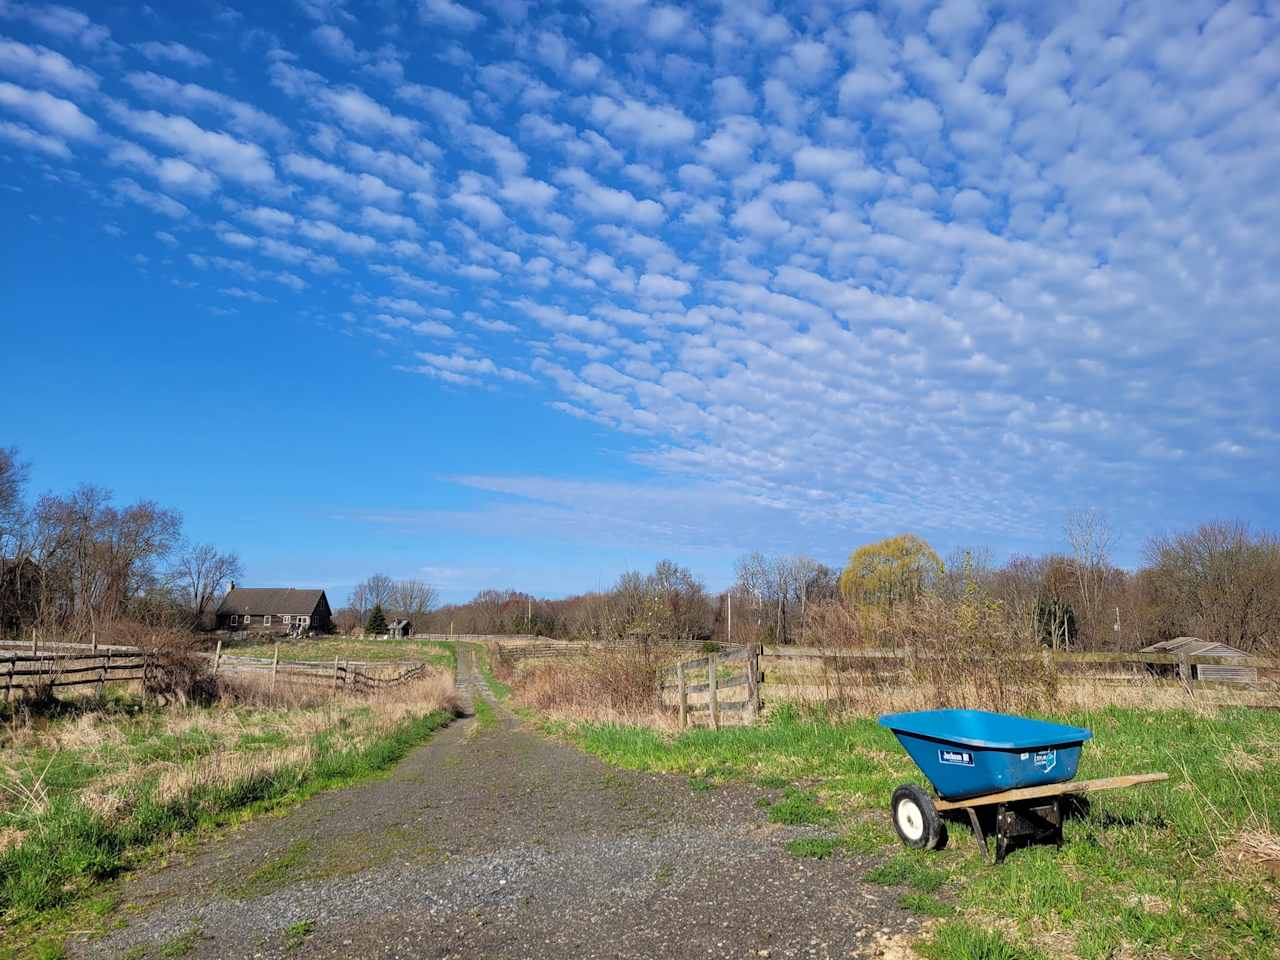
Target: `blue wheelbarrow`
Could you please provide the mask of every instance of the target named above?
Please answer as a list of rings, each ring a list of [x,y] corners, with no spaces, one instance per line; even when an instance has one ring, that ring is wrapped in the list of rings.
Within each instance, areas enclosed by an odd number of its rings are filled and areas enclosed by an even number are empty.
[[[991,820],[988,809],[994,807],[995,863],[1001,863],[1012,846],[1030,842],[1062,843],[1062,798],[1169,779],[1167,773],[1149,773],[1075,782],[1082,744],[1093,735],[1086,729],[1017,716],[974,710],[935,710],[884,715],[878,721],[895,735],[933,787],[936,798],[915,784],[903,784],[892,793],[891,814],[896,833],[907,846],[923,849],[939,849],[947,843],[943,816],[965,811],[986,859],[992,860],[982,819]]]

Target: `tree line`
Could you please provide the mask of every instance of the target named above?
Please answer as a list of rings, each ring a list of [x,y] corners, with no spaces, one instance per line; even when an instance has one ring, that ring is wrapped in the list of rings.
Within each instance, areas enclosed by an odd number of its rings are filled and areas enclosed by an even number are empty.
[[[734,584],[715,596],[686,568],[666,559],[649,572],[624,572],[611,588],[548,601],[514,590],[484,590],[469,602],[442,606],[421,621],[430,632],[501,634],[525,633],[602,643],[642,638],[822,645],[865,645],[904,642],[920,631],[965,633],[978,620],[1010,641],[1062,650],[1135,650],[1160,640],[1192,635],[1259,655],[1280,655],[1280,539],[1235,521],[1210,522],[1188,531],[1151,537],[1144,546],[1142,567],[1130,572],[1112,562],[1113,532],[1104,515],[1092,510],[1070,513],[1063,527],[1063,550],[1037,556],[1019,555],[997,565],[986,547],[960,548],[942,557],[922,538],[906,533],[856,548],[840,570],[807,556],[746,554],[736,562]]]
[[[183,537],[181,514],[149,500],[117,505],[110,491],[86,483],[65,494],[48,493],[31,500],[27,494],[28,469],[15,450],[0,448],[0,635],[15,637],[35,632],[59,639],[131,642],[139,631],[167,628],[190,629],[206,624],[229,583],[242,574],[239,556],[210,544],[192,542]]]

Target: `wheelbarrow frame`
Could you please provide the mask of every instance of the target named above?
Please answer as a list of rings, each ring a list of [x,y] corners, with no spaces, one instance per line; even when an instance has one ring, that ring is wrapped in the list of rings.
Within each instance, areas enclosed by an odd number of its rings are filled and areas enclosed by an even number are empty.
[[[1033,842],[1062,843],[1062,798],[1072,796],[1169,780],[1168,773],[1154,772],[1020,788],[949,801],[928,794],[911,784],[900,787],[891,806],[891,818],[904,842],[921,847],[942,846],[926,829],[918,842],[909,838],[899,823],[899,792],[911,787],[911,798],[917,805],[924,800],[932,809],[923,812],[926,819],[942,814],[965,810],[984,857],[990,863],[1002,863],[1012,842],[1028,838]],[[979,818],[978,808],[996,806],[994,857]]]

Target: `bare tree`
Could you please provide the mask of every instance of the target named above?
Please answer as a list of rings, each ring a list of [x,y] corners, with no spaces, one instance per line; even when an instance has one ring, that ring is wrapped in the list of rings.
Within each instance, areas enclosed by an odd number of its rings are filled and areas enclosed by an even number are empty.
[[[182,601],[192,614],[197,623],[202,623],[213,602],[232,581],[243,576],[243,569],[239,557],[233,553],[221,553],[211,544],[192,545],[187,543],[178,555],[170,574],[170,581],[177,590]]]
[[[1235,646],[1248,652],[1270,653],[1280,649],[1280,540],[1268,534],[1253,535],[1242,523],[1208,523],[1189,533],[1152,538],[1145,551],[1149,569],[1143,572],[1144,589],[1163,622],[1161,632],[1170,635],[1186,633]]]
[[[396,581],[390,595],[390,608],[401,614],[419,616],[429,613],[437,605],[439,597],[438,591],[431,585],[423,581],[414,579]]]
[[[1081,611],[1091,635],[1098,633],[1102,614],[1101,604],[1109,568],[1109,553],[1113,540],[1113,534],[1105,515],[1094,509],[1072,511],[1066,516],[1065,533],[1072,550]]]
[[[113,506],[108,491],[84,484],[67,497],[45,496],[37,503],[34,514],[36,558],[44,569],[44,609],[65,610],[72,630],[82,636],[119,618],[129,601],[161,582],[158,565],[168,556],[180,536],[181,516],[146,500],[120,509]]]

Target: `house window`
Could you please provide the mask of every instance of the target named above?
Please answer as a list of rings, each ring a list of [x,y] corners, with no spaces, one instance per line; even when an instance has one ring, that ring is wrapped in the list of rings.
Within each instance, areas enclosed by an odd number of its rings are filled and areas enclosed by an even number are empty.
[[[234,614],[230,616],[230,625],[238,625],[238,616]]]
[[[271,615],[263,615],[263,622],[262,620],[264,626],[269,626],[271,623]]]
[[[289,625],[291,622],[291,615],[283,615],[282,620],[284,624]]]
[[[305,615],[298,618],[299,622],[304,625],[309,625],[310,617]]]

